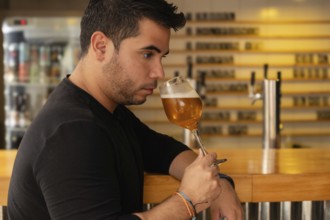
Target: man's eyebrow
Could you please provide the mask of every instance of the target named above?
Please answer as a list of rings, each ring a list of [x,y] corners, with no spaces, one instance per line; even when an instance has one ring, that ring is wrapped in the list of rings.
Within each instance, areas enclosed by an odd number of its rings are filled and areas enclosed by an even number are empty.
[[[149,45],[151,46],[144,47],[141,49],[148,50],[153,50],[159,53],[163,52],[157,47],[153,45]],[[170,51],[166,51],[164,55],[167,55],[169,52]]]

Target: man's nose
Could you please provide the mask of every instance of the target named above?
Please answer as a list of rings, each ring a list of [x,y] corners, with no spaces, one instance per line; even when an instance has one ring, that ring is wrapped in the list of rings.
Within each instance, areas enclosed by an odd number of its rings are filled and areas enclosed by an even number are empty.
[[[154,78],[160,79],[164,78],[165,74],[163,66],[161,62],[160,62],[158,63],[157,63],[154,67],[151,72],[151,77]]]

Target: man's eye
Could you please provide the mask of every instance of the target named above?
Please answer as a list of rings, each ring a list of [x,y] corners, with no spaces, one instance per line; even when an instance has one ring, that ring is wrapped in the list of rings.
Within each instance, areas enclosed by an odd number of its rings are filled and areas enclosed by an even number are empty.
[[[153,54],[151,53],[145,53],[143,54],[144,58],[148,58],[152,57]]]

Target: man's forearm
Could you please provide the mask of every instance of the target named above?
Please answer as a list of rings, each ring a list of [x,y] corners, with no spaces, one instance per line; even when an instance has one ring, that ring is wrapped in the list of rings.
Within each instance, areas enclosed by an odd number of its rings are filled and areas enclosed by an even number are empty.
[[[196,159],[197,155],[194,151],[188,150],[182,152],[174,158],[169,170],[170,175],[171,175],[181,181],[185,168],[189,165]]]
[[[221,173],[219,173],[219,175],[220,179],[224,179],[228,181],[232,186],[235,190],[235,184],[232,178],[229,176],[225,174]]]
[[[147,211],[139,213],[133,213],[143,220],[152,219],[164,220],[173,219],[191,219],[191,214],[189,214],[189,212],[188,208],[182,199],[178,195],[174,194],[173,195],[164,201],[153,208]]]

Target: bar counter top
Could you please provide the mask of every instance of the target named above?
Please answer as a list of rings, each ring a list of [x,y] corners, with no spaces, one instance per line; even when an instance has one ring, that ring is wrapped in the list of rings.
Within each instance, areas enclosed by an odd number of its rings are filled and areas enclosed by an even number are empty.
[[[226,158],[229,160],[220,166],[221,172],[230,175],[234,179],[236,186],[236,190],[242,202],[261,202],[266,201],[270,202],[285,201],[311,201],[330,200],[330,148],[275,149],[266,150],[254,148],[236,148],[232,149],[226,148],[209,148],[208,151],[217,152],[218,158]],[[160,202],[173,193],[178,187],[179,182],[170,176],[154,174],[145,174],[145,178],[144,203],[156,203]],[[8,187],[13,165],[17,150],[0,150],[0,205],[6,205],[7,199]]]
[[[234,179],[236,186],[236,190],[242,202],[265,202],[294,201],[311,201],[330,200],[330,148],[323,149],[317,148],[285,149],[272,149],[266,150],[254,148],[245,149],[241,148],[227,149],[216,148],[207,150],[217,152],[218,158],[227,158],[229,161],[220,165],[220,171],[229,175]],[[176,190],[179,182],[173,178],[168,176],[161,176],[146,174],[145,179],[145,202],[156,203],[161,201]]]

